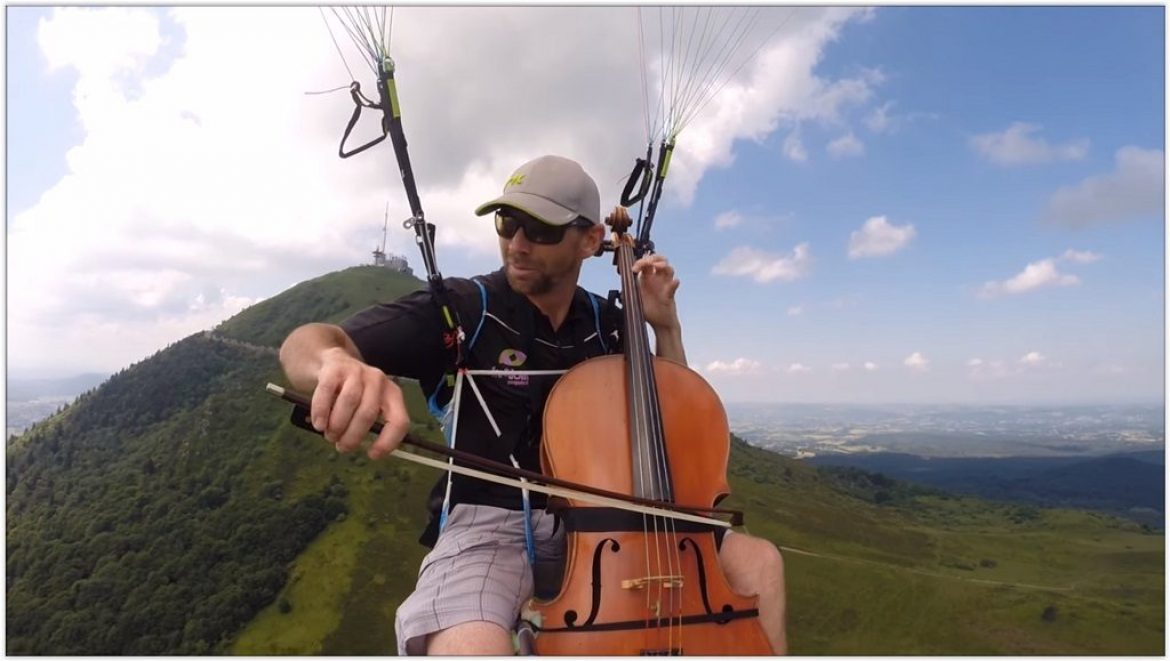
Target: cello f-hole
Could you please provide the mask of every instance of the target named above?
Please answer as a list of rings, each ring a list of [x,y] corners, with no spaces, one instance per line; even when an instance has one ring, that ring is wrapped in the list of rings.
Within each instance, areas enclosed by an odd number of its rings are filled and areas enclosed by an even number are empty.
[[[600,608],[602,583],[601,572],[602,554],[605,549],[606,543],[610,543],[610,550],[615,553],[620,552],[620,544],[614,538],[606,538],[599,543],[594,552],[592,566],[592,597],[589,618],[581,625],[575,625],[578,615],[577,610],[569,610],[564,613],[564,620],[567,628],[587,627],[594,623]]]

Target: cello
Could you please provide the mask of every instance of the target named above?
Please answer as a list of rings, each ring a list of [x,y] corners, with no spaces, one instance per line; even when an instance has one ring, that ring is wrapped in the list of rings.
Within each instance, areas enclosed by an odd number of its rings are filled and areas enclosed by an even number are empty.
[[[559,593],[550,599],[532,598],[523,610],[526,623],[536,632],[533,643],[536,654],[607,655],[769,655],[774,653],[759,621],[755,598],[734,593],[719,566],[714,527],[701,523],[681,522],[604,507],[592,507],[568,497],[558,510],[566,529],[566,563]],[[625,352],[581,362],[560,378],[550,392],[544,411],[541,462],[545,474],[625,494],[694,507],[710,507],[730,492],[726,478],[730,441],[725,411],[712,386],[685,365],[652,355],[633,267],[636,241],[627,233],[630,218],[621,208],[607,219],[614,233],[603,249],[613,250],[622,285]]]

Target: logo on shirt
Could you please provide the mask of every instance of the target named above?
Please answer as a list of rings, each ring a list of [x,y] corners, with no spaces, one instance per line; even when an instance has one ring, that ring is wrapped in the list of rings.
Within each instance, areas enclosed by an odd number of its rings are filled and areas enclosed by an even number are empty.
[[[526,354],[518,350],[509,348],[502,351],[497,362],[500,367],[506,370],[518,368],[522,366],[526,362],[527,358]],[[527,374],[515,374],[506,377],[506,382],[509,386],[516,387],[527,387],[529,379]]]
[[[504,349],[501,353],[497,361],[500,365],[510,367],[519,367],[523,365],[527,357],[523,352],[515,349]]]

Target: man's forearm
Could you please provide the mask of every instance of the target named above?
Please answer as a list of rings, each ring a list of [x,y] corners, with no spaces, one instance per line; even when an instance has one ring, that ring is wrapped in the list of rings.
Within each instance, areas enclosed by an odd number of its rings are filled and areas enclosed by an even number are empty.
[[[312,392],[316,387],[324,353],[330,350],[341,350],[361,361],[361,355],[357,348],[341,328],[335,325],[319,323],[311,323],[299,327],[290,333],[280,348],[279,358],[286,376],[293,387],[304,392]]]
[[[687,364],[684,347],[681,336],[681,327],[676,325],[668,329],[654,329],[655,335],[655,345],[656,349],[655,353],[659,357],[670,359],[685,365]]]

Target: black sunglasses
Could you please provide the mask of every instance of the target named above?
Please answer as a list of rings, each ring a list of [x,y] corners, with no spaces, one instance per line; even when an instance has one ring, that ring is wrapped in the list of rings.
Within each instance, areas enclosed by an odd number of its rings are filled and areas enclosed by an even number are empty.
[[[528,215],[501,209],[495,213],[495,225],[497,233],[500,237],[512,240],[519,228],[523,228],[525,236],[532,243],[544,245],[552,245],[559,244],[563,239],[568,227],[579,227],[584,228],[591,227],[595,223],[583,217],[579,217],[565,225],[552,225],[538,220]]]

